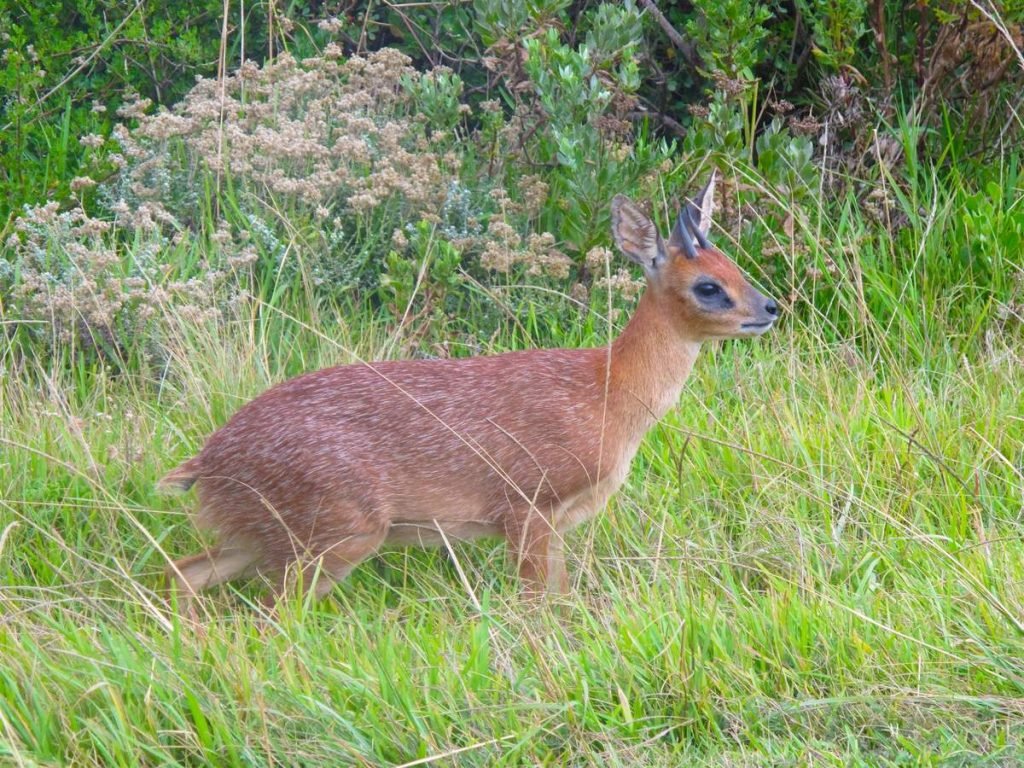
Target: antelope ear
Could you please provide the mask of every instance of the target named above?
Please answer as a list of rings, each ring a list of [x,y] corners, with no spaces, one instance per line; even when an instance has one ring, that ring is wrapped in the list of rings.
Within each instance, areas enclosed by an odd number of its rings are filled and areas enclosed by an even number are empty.
[[[702,248],[711,247],[707,238],[711,226],[714,207],[714,193],[717,173],[713,170],[708,182],[686,207],[686,212],[690,219],[694,236]]]
[[[613,236],[617,246],[628,259],[641,265],[648,276],[655,275],[667,259],[664,244],[654,224],[637,206],[624,196],[618,195],[612,200],[611,207]]]

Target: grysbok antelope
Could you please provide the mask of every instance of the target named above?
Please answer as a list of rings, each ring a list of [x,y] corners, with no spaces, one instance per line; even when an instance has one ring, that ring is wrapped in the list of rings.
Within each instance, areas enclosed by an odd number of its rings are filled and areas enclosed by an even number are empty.
[[[568,591],[563,549],[565,532],[597,513],[622,483],[645,432],[677,401],[703,340],[759,336],[771,327],[779,312],[776,303],[753,288],[732,261],[708,242],[714,175],[705,189],[682,209],[666,242],[643,211],[623,196],[614,197],[611,208],[614,240],[626,257],[642,266],[648,284],[627,327],[609,346],[591,349],[539,349],[473,358],[362,363],[323,369],[283,382],[248,403],[210,437],[198,455],[177,467],[159,482],[164,489],[198,489],[197,525],[217,531],[220,543],[208,551],[175,562],[167,571],[184,598],[231,579],[256,575],[273,577],[279,595],[289,572],[301,568],[319,597],[384,544],[436,544],[487,536],[504,536],[527,593]]]

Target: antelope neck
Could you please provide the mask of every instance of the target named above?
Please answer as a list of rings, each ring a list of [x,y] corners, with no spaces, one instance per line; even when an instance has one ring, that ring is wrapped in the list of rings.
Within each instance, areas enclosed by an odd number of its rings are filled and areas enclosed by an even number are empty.
[[[633,316],[621,334],[611,345],[609,395],[619,400],[624,409],[646,411],[651,422],[660,418],[674,405],[690,373],[700,348],[700,342],[686,337],[685,333],[674,324],[672,315],[659,306],[660,299],[650,289],[643,294]]]

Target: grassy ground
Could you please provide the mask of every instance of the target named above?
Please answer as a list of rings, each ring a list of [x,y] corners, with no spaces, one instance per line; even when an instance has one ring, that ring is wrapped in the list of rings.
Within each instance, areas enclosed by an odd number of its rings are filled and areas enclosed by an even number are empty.
[[[949,349],[912,364],[895,343],[882,352],[827,344],[814,328],[790,316],[768,339],[706,348],[679,406],[646,440],[625,487],[602,516],[571,535],[575,595],[556,610],[523,604],[498,541],[459,546],[451,553],[397,549],[363,565],[322,604],[291,601],[274,617],[251,605],[252,587],[218,591],[201,601],[202,630],[178,621],[158,593],[163,565],[200,545],[186,515],[189,499],[157,497],[152,485],[244,400],[297,369],[395,353],[387,333],[345,318],[310,317],[307,327],[276,315],[178,335],[170,377],[152,382],[27,363],[9,368],[0,392],[0,761],[12,765],[533,765],[1014,765],[1024,760],[1024,482],[1023,372],[1019,349],[996,336],[967,355]]]
[[[458,545],[453,551],[391,550],[364,564],[323,602],[287,601],[273,615],[258,606],[259,585],[231,585],[198,600],[199,625],[180,620],[161,591],[164,565],[204,545],[188,519],[192,497],[157,496],[153,485],[248,399],[285,377],[328,364],[402,356],[479,335],[479,354],[535,345],[600,345],[609,337],[601,320],[549,295],[573,289],[555,278],[536,287],[537,313],[521,312],[535,294],[470,282],[459,270],[481,256],[440,238],[396,197],[362,214],[338,197],[347,230],[260,186],[205,178],[201,153],[161,176],[144,156],[136,181],[164,185],[177,223],[170,243],[121,223],[111,231],[67,224],[16,231],[7,221],[0,241],[0,766],[598,765],[627,766],[1024,766],[1024,213],[1019,153],[1008,125],[997,148],[968,145],[952,112],[945,130],[911,120],[877,129],[904,149],[898,160],[882,160],[882,144],[856,137],[878,159],[847,173],[821,142],[813,161],[833,170],[819,178],[799,142],[758,148],[759,162],[778,165],[771,183],[736,157],[735,138],[710,136],[678,151],[648,165],[588,157],[575,170],[592,188],[531,156],[534,129],[515,139],[530,165],[490,176],[503,128],[484,144],[433,134],[439,152],[457,149],[465,190],[487,198],[540,172],[551,186],[551,204],[511,224],[553,230],[559,247],[588,249],[612,193],[644,194],[642,173],[657,171],[663,188],[653,210],[662,218],[702,166],[729,170],[733,222],[724,217],[716,240],[790,309],[777,330],[757,341],[707,346],[676,409],[647,437],[625,486],[602,515],[573,533],[568,547],[574,590],[563,602],[524,604],[500,541]],[[200,277],[225,259],[229,220],[252,231],[261,256],[241,280],[266,301],[237,301],[230,321],[196,325],[172,302],[156,317],[167,365],[151,367],[151,338],[138,339],[116,374],[41,343],[51,327],[89,317],[83,307],[31,302],[34,292],[79,289],[100,274],[98,294],[149,264],[149,289]],[[389,270],[377,302],[431,292],[444,311],[408,311],[384,325],[365,308],[330,311],[308,302],[315,285],[375,270]],[[46,150],[5,188],[10,205],[34,190],[70,187],[73,132],[70,96],[59,136],[40,128]],[[342,262],[317,276],[299,262],[326,249]],[[660,157],[655,139],[635,141],[632,155]],[[785,166],[795,162],[821,183],[805,188]],[[396,227],[416,241],[389,258]],[[446,318],[448,289],[466,308]],[[26,292],[26,263],[36,270],[37,286]],[[422,320],[450,324],[419,335]],[[63,98],[66,79],[43,98]],[[107,119],[90,111],[89,131]],[[116,338],[100,354],[121,352]]]

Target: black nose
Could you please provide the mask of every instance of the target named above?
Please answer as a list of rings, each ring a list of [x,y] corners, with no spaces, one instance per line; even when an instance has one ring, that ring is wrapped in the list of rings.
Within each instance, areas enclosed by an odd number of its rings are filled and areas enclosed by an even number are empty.
[[[777,304],[774,300],[769,299],[765,306],[765,311],[769,314],[776,317],[779,313],[779,308]]]

